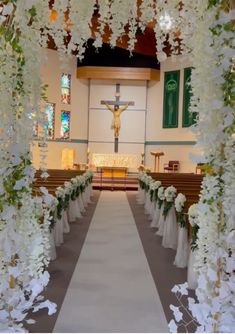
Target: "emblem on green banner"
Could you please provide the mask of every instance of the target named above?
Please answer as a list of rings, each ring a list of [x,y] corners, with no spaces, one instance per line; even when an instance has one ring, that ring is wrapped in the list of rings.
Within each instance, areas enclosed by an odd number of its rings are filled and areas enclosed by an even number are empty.
[[[164,93],[163,114],[163,128],[177,128],[178,126],[178,110],[179,88],[179,81],[180,71],[173,71],[169,72],[165,72],[164,85]]]

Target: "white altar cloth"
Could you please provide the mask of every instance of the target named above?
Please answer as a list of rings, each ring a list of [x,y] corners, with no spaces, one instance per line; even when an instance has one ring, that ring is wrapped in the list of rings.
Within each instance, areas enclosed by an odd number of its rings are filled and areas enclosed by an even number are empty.
[[[139,164],[138,160],[138,156],[134,154],[121,154],[117,153],[113,154],[107,154],[93,153],[92,156],[92,164],[93,164],[97,167],[127,167],[128,169],[132,169],[137,170]]]

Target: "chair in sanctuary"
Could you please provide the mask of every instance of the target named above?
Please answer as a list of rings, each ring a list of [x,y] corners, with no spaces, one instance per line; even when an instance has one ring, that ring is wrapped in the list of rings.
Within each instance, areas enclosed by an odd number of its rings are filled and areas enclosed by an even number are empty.
[[[179,170],[179,161],[174,161],[172,160],[170,161],[166,164],[164,164],[164,171],[173,172],[178,172]]]

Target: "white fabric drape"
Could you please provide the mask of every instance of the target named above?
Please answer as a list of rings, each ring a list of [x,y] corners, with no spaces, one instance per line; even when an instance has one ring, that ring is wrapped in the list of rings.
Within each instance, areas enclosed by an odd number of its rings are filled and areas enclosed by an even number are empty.
[[[138,187],[137,202],[139,204],[144,204],[145,202],[145,190],[141,189],[139,185]]]
[[[88,187],[89,200],[90,198],[90,201],[92,196],[93,196],[92,192],[93,188],[92,189],[92,184],[90,183]]]
[[[70,200],[69,204],[68,213],[69,222],[73,222],[76,221],[77,218],[81,218],[82,216],[80,210],[80,202],[78,206],[77,199],[75,200]],[[83,209],[84,211],[84,207],[83,205]]]
[[[51,260],[56,259],[56,246],[60,246],[64,241],[64,233],[70,233],[70,227],[69,222],[74,222],[78,218],[82,217],[81,211],[85,213],[85,208],[91,201],[90,199],[92,195],[92,184],[89,184],[85,189],[83,193],[78,196],[75,200],[70,200],[68,208],[66,210],[62,210],[60,219],[56,217],[55,219],[55,223],[50,234],[49,242],[50,246],[50,256]]]
[[[88,205],[86,198],[85,191],[81,193],[81,196],[84,206],[85,209]]]
[[[56,246],[59,246],[64,242],[63,237],[63,221],[61,217],[61,219],[57,218],[55,218],[55,223],[53,227],[52,234],[53,232],[54,241]]]
[[[52,261],[56,259],[56,251],[54,239],[53,230],[50,232],[49,239],[50,248],[49,252],[49,256],[51,260]]]
[[[152,221],[154,216],[156,204],[157,203],[153,200],[154,201],[150,201],[150,213],[148,219]]]
[[[69,202],[68,213],[68,218],[69,222],[74,222],[76,220],[75,213],[76,212],[75,205],[74,201],[70,200]]]
[[[155,228],[157,228],[159,223],[160,211],[159,206],[158,208],[158,203],[156,203],[155,208],[155,209],[152,221],[150,227]]]
[[[188,287],[190,289],[196,289],[197,287],[197,275],[195,271],[194,272],[195,255],[196,250],[192,251],[191,249],[190,251],[188,265],[187,277]]]
[[[141,189],[139,183],[138,185],[137,194],[136,195],[136,199],[137,203],[142,204],[140,203],[139,203],[141,196]]]
[[[91,192],[92,188],[90,183],[86,188],[84,192],[84,197],[87,204],[90,204],[91,202],[91,198],[90,200],[91,196]]]
[[[146,194],[146,198],[144,207],[145,211],[145,214],[150,214],[151,208],[150,210],[151,205],[150,194],[148,191]]]
[[[84,213],[85,211],[84,203],[83,202],[82,196],[80,193],[77,199],[78,205],[79,205],[80,213]]]
[[[67,210],[62,210],[62,214],[63,228],[63,232],[65,233],[69,233],[70,231],[70,227],[68,221],[68,215]]]
[[[186,268],[188,264],[189,253],[189,249],[188,232],[186,228],[187,227],[183,227],[179,226],[178,229],[178,241],[177,250],[174,262],[174,266],[175,265],[180,268]]]
[[[164,202],[161,207],[159,215],[158,230],[156,233],[156,235],[163,236],[164,226],[164,218],[163,214]]]
[[[178,233],[178,225],[176,219],[175,209],[174,206],[172,206],[169,211],[165,219],[163,229],[163,233],[162,246],[166,248],[171,248],[176,250],[177,249]]]

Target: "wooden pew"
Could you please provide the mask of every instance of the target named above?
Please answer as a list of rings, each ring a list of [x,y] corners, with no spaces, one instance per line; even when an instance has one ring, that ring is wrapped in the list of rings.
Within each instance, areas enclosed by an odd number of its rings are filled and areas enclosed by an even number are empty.
[[[185,211],[187,213],[189,206],[193,204],[198,202],[201,188],[202,178],[203,180],[203,175],[199,174],[185,173],[147,173],[155,180],[161,181],[163,187],[167,187],[172,185],[177,189],[177,193],[182,193],[186,196]]]
[[[86,171],[72,170],[52,169],[46,170],[49,175],[48,179],[44,179],[40,177],[41,173],[41,171],[37,170],[35,174],[35,179],[33,183],[33,189],[35,194],[39,193],[39,187],[43,187],[47,188],[49,193],[53,195],[55,195],[55,191],[57,187],[62,186],[63,186],[65,181],[69,181],[73,178],[79,175],[81,175]]]
[[[149,172],[148,175],[152,176],[152,178],[157,180],[158,179],[162,181],[169,180],[174,180],[184,182],[193,182],[195,183],[202,182],[203,176],[202,174],[186,173],[157,173]]]
[[[86,171],[72,170],[54,169],[48,169],[47,172],[49,175],[49,177],[62,177],[71,179],[72,178],[78,176],[76,175],[81,175]],[[35,176],[40,178],[40,176],[42,172],[39,170],[37,170]]]

